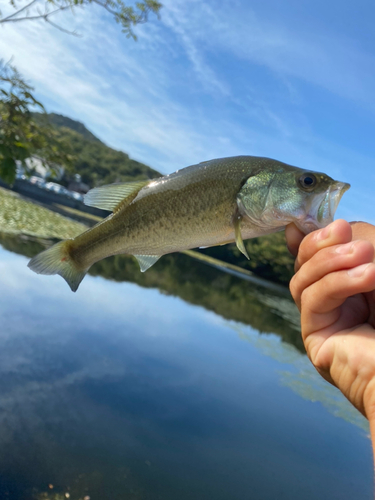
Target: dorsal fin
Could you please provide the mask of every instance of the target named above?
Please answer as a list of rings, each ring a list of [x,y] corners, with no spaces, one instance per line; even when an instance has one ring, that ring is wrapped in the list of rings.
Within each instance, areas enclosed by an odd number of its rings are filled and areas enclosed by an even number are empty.
[[[131,203],[135,198],[140,190],[150,182],[150,180],[140,181],[124,183],[111,184],[92,189],[84,196],[84,204],[110,211],[115,212],[124,206]]]

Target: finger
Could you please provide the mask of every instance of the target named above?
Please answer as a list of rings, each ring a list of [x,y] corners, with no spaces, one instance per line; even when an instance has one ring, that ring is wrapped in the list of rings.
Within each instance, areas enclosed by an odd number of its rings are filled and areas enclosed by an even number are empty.
[[[301,321],[303,326],[302,333],[304,340],[313,333],[329,328],[329,336],[345,326],[338,323],[338,320],[341,314],[340,306],[350,297],[357,294],[369,292],[375,289],[375,263],[366,263],[348,270],[343,270],[329,274],[303,291],[301,298]]]
[[[292,223],[285,227],[285,234],[287,245],[287,247],[290,253],[295,257],[297,256],[299,246],[305,236],[305,234],[301,231],[297,227],[294,223]]]
[[[375,226],[364,222],[352,222],[350,223],[352,230],[352,240],[356,240],[360,239],[368,241],[375,247]]]
[[[290,283],[290,290],[294,300],[299,308],[301,308],[301,296],[304,290],[327,275],[340,270],[353,268],[365,263],[372,262],[374,257],[374,247],[367,241],[354,241],[341,245],[337,245],[320,250],[309,260],[303,264],[299,271],[294,275]]]
[[[366,236],[371,233],[375,233],[375,227],[372,225],[368,223],[361,221],[351,221],[350,224],[352,228],[353,234],[357,239],[367,239]]]
[[[295,271],[299,270],[301,266],[320,250],[327,247],[346,243],[352,240],[352,232],[350,224],[347,222],[341,219],[335,221],[323,229],[308,234],[303,240],[300,246],[297,258],[295,262]]]

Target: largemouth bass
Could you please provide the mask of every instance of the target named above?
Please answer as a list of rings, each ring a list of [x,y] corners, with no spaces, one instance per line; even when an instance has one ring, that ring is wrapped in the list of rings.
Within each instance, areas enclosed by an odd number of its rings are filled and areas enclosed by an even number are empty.
[[[89,191],[85,197],[85,204],[114,212],[95,226],[73,239],[60,242],[30,260],[28,266],[38,274],[59,274],[67,281],[72,291],[76,290],[90,267],[96,262],[108,256],[118,254],[133,254],[137,259],[142,271],[147,271],[162,255],[198,247],[206,247],[235,242],[242,253],[248,257],[243,240],[267,234],[284,229],[287,224],[293,222],[305,233],[324,227],[331,222],[342,195],[351,185],[336,181],[324,173],[310,172],[272,159],[248,156],[239,156],[208,161],[188,167],[169,175],[153,180],[103,186]]]

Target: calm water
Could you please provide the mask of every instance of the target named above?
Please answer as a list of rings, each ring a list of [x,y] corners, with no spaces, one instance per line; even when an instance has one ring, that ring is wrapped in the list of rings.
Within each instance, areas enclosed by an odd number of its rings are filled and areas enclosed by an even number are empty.
[[[301,350],[295,310],[287,298],[184,258],[165,269],[159,268],[130,279],[139,283],[118,281],[133,261],[112,260],[112,281],[101,277],[111,274],[107,268],[97,267],[93,276],[87,276],[75,295],[60,277],[42,277],[29,272],[25,255],[36,253],[30,242],[3,238],[0,250],[0,499],[62,498],[68,491],[72,500],[82,499],[87,495],[93,500],[138,500],[351,499],[373,499],[372,458],[366,423],[336,391],[317,376]]]

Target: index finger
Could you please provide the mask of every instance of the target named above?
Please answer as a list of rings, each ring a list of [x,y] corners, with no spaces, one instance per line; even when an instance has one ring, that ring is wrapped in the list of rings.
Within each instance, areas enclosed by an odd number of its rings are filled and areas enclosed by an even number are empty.
[[[352,237],[354,241],[359,239],[369,241],[375,248],[375,226],[371,224],[364,222],[359,221],[351,222],[350,223],[352,230]]]
[[[335,221],[326,227],[308,234],[301,242],[295,264],[295,271],[297,272],[303,264],[309,260],[315,253],[324,248],[331,246],[350,242],[352,238],[352,230],[350,224],[344,220],[340,219]]]

